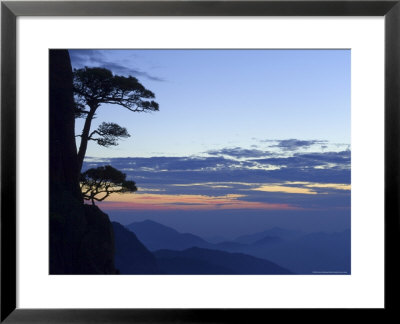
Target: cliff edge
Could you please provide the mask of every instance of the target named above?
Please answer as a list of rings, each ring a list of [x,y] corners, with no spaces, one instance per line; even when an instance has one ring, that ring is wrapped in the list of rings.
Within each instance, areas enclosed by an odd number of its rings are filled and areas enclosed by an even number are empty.
[[[79,186],[79,173],[74,130],[75,126],[74,105],[72,85],[72,70],[68,50],[49,50],[50,66],[50,110],[49,114],[50,132],[50,170],[49,174],[50,182],[50,270],[50,274],[117,274],[114,264],[114,238],[112,225],[107,215],[97,207],[84,205]]]

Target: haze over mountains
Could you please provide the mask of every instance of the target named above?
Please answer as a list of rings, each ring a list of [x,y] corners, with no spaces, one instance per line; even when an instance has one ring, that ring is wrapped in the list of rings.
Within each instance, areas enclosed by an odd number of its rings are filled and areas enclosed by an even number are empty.
[[[154,252],[161,267],[167,274],[253,274],[290,274],[291,272],[284,268],[270,261],[240,253],[230,253],[222,251],[194,247],[181,251],[161,250]]]
[[[131,223],[125,227],[115,222],[113,223],[116,243],[116,266],[122,274],[136,273],[159,274],[310,274],[325,273],[350,274],[350,230],[336,233],[328,233],[322,232],[307,234],[297,231],[287,230],[277,227],[259,232],[241,236],[233,240],[216,243],[211,243],[200,237],[190,233],[181,233],[172,228],[150,220]],[[130,250],[136,248],[136,253]],[[141,269],[139,263],[143,266]]]
[[[192,247],[211,247],[210,243],[195,235],[187,233],[180,233],[174,229],[150,220],[146,220],[142,222],[135,222],[126,226],[130,230],[135,233],[142,242],[151,250],[167,249],[178,250],[183,250]]]

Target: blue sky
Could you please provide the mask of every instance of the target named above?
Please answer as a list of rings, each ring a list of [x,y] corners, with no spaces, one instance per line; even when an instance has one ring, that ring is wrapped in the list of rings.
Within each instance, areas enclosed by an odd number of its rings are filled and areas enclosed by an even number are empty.
[[[160,106],[160,112],[145,114],[132,113],[120,107],[103,105],[98,111],[98,117],[94,125],[104,120],[113,121],[127,128],[132,136],[113,148],[103,148],[93,145],[89,146],[87,155],[100,157],[177,156],[196,154],[212,149],[221,149],[225,147],[250,147],[254,145],[265,147],[261,141],[279,139],[325,140],[331,143],[350,144],[350,50],[101,50],[95,51],[71,50],[72,67],[95,66],[107,67],[117,74],[135,76],[149,89],[153,91]],[[77,123],[77,131],[83,126]]]
[[[350,165],[351,161],[350,140],[350,50],[69,50],[73,68],[88,66],[106,67],[116,74],[136,76],[142,84],[155,93],[161,111],[152,113],[134,113],[117,106],[104,105],[99,108],[93,127],[104,121],[115,122],[127,128],[132,137],[121,141],[119,146],[105,149],[90,142],[84,168],[110,164],[126,173],[129,179],[136,181],[139,190],[136,194],[114,196],[100,205],[111,217],[123,223],[150,218],[179,229],[203,235],[240,235],[266,227],[280,226],[311,231],[316,230],[341,230],[350,227]],[[81,133],[82,120],[77,120],[76,133]]]

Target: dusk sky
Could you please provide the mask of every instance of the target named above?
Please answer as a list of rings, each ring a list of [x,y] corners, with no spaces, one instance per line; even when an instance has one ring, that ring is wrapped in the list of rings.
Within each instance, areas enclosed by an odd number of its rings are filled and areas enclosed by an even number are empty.
[[[115,195],[99,205],[114,219],[124,223],[151,218],[180,230],[205,235],[233,236],[276,226],[306,230],[342,230],[350,227],[350,50],[69,50],[73,68],[100,66],[120,75],[134,75],[147,88],[155,93],[161,111],[152,113],[134,113],[117,106],[104,105],[100,107],[92,129],[104,121],[115,122],[128,129],[132,137],[120,141],[120,146],[104,148],[90,142],[84,168],[110,164],[128,175],[139,187],[138,193]],[[81,132],[82,120],[77,119],[76,134]]]

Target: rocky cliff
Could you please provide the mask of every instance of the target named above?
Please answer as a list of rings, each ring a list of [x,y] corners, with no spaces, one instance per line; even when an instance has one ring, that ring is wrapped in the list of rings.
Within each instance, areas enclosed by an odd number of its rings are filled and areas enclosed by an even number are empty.
[[[117,272],[114,266],[114,241],[112,225],[107,215],[95,206],[85,206],[81,197],[78,178],[79,173],[74,130],[75,122],[73,109],[74,105],[72,87],[72,70],[68,50],[50,50],[50,110],[49,114],[50,130],[50,175],[50,274],[112,274]]]

